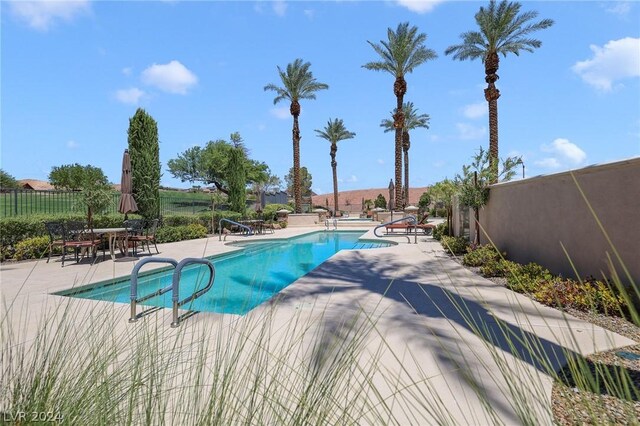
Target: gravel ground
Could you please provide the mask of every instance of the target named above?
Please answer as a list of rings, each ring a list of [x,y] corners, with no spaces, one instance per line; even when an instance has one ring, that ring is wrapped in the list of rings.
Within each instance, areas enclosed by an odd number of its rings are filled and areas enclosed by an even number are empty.
[[[613,396],[616,392],[608,388],[600,382],[600,386],[594,386],[589,389],[599,389],[596,391],[585,390],[583,386],[577,385],[572,377],[569,367],[565,366],[559,373],[567,379],[555,381],[552,391],[552,409],[555,422],[560,425],[602,425],[606,424],[635,425],[640,424],[640,351],[640,327],[622,318],[606,316],[598,313],[578,311],[567,307],[564,311],[573,316],[617,333],[633,340],[638,344],[615,350],[597,353],[586,357],[586,365],[592,373],[591,377],[599,378],[603,375],[627,373],[633,388],[627,393],[632,397],[625,399]],[[500,285],[505,285],[506,279],[497,277],[488,279]],[[479,268],[465,267],[480,276]],[[454,258],[461,265],[461,258]]]

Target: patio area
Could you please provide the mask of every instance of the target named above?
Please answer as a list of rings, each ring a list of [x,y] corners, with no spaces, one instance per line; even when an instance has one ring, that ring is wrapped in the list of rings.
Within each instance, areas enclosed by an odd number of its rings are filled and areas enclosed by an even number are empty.
[[[524,415],[534,417],[540,425],[553,423],[550,406],[552,381],[548,369],[561,367],[567,355],[577,357],[636,343],[631,340],[539,304],[476,275],[450,259],[433,238],[419,234],[416,244],[408,244],[406,238],[389,238],[399,245],[375,249],[342,251],[245,316],[201,312],[185,321],[179,329],[170,329],[171,313],[168,308],[132,324],[128,323],[128,305],[61,297],[50,293],[77,286],[130,274],[137,259],[74,263],[61,268],[58,262],[37,261],[1,264],[3,315],[8,314],[12,328],[19,330],[19,344],[34,340],[45,315],[50,325],[64,317],[80,337],[96,324],[91,319],[96,311],[108,312],[110,333],[134,337],[152,327],[161,330],[160,351],[168,350],[182,332],[183,354],[181,372],[171,379],[182,384],[190,382],[189,369],[194,360],[190,348],[205,329],[216,334],[204,343],[206,364],[214,364],[222,342],[236,342],[240,335],[247,345],[244,353],[265,349],[271,355],[287,347],[285,359],[292,365],[322,363],[336,355],[337,349],[358,342],[357,353],[347,375],[352,382],[344,387],[345,395],[361,389],[364,408],[356,409],[353,420],[361,424],[405,424],[454,423],[458,424],[521,423]],[[215,237],[158,245],[161,258],[203,257],[238,250]],[[284,359],[276,356],[261,363],[282,386],[297,382],[298,369],[281,367]],[[251,237],[228,236],[226,242],[286,238],[320,229],[299,227]],[[242,359],[247,370],[258,368],[250,357]],[[172,400],[168,405],[173,416],[183,415]],[[363,238],[376,240],[370,227]],[[67,307],[75,314],[70,316],[62,307]]]

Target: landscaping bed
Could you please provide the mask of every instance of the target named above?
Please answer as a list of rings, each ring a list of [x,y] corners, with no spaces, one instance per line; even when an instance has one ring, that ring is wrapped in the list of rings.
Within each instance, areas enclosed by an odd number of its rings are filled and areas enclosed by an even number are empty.
[[[593,354],[578,361],[579,367],[566,366],[559,370],[552,391],[552,409],[555,423],[563,425],[588,424],[640,424],[640,327],[631,322],[633,307],[628,306],[612,285],[591,279],[579,282],[552,275],[543,268],[536,264],[521,265],[504,260],[505,252],[501,256],[497,251],[481,246],[479,251],[467,249],[461,240],[444,237],[443,246],[452,259],[471,271],[495,283],[506,287],[565,312],[570,315],[634,340],[637,344],[622,348]],[[523,279],[513,280],[515,274],[521,274]],[[447,247],[457,253],[453,255]],[[568,302],[564,307],[561,302]]]

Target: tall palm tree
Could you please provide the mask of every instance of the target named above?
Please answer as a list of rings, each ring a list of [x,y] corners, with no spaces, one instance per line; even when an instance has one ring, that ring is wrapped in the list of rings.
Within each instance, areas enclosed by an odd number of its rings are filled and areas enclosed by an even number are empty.
[[[265,91],[274,91],[278,94],[274,99],[274,105],[283,100],[290,100],[290,112],[293,117],[293,127],[292,131],[293,145],[294,198],[296,213],[302,213],[302,201],[300,175],[300,158],[299,145],[301,140],[298,119],[301,110],[299,101],[302,99],[316,99],[315,92],[329,88],[328,84],[320,83],[314,78],[312,73],[309,69],[311,64],[299,58],[287,65],[286,72],[282,70],[278,65],[277,69],[282,83],[282,87],[273,84],[269,84],[264,87]]]
[[[344,140],[353,138],[356,134],[347,130],[342,119],[331,120],[331,118],[323,130],[315,130],[318,137],[325,139],[331,143],[330,153],[331,159],[331,164],[333,176],[334,206],[334,216],[336,216],[338,211],[338,195],[337,172],[337,167],[336,156],[338,147],[337,146],[337,142]]]
[[[404,125],[403,98],[407,90],[407,84],[403,76],[413,71],[418,66],[429,60],[437,58],[436,52],[423,46],[427,36],[423,33],[418,33],[418,28],[414,26],[410,27],[408,22],[398,25],[395,32],[388,27],[388,41],[382,41],[378,44],[367,41],[382,60],[365,64],[364,68],[377,71],[385,71],[395,76],[394,87],[394,93],[397,99],[396,111],[394,115],[395,143],[395,207],[403,207],[402,176],[402,136]]]
[[[403,111],[405,116],[405,120],[403,129],[403,139],[402,148],[404,152],[404,200],[405,204],[409,204],[409,159],[408,152],[410,148],[410,135],[409,131],[419,128],[429,128],[429,122],[430,118],[428,114],[422,114],[418,115],[417,110],[412,102],[407,102],[403,104]],[[383,119],[380,126],[384,128],[385,133],[394,130],[394,121],[387,119]],[[395,111],[391,111],[392,118],[395,113]]]
[[[521,3],[502,0],[498,5],[495,0],[491,0],[487,8],[483,7],[476,13],[475,19],[480,31],[469,31],[461,34],[462,44],[452,45],[445,50],[446,55],[453,54],[453,58],[459,60],[472,60],[480,58],[485,66],[485,80],[488,85],[484,92],[489,110],[489,150],[491,158],[492,182],[497,181],[498,153],[498,115],[497,102],[501,92],[494,85],[498,78],[497,72],[499,67],[499,53],[506,57],[507,53],[515,53],[518,57],[521,50],[532,52],[541,46],[541,41],[529,37],[531,33],[553,26],[554,21],[550,19],[544,19],[538,22],[532,22],[538,15],[538,11],[531,11],[520,13]]]

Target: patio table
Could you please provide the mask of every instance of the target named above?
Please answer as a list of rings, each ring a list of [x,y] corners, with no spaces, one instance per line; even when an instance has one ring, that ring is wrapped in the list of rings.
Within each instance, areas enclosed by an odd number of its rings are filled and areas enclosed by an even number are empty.
[[[128,238],[127,228],[123,227],[116,228],[94,228],[93,231],[94,234],[104,235],[108,235],[109,241],[109,249],[112,260],[115,260],[114,246],[119,236],[124,236],[124,243],[120,245],[120,251],[124,254],[126,249],[128,252],[128,245],[127,236]]]

